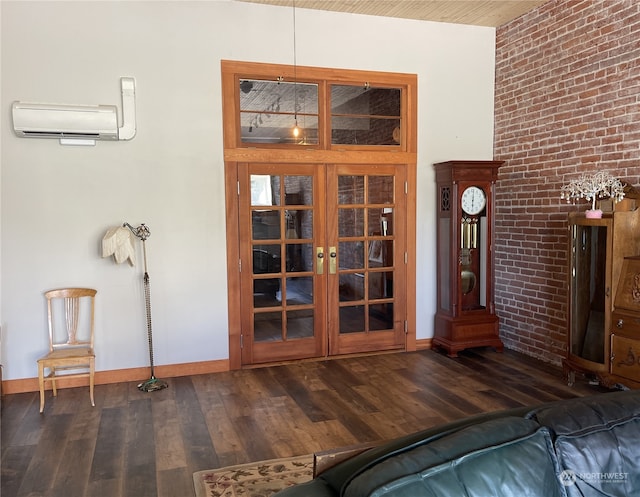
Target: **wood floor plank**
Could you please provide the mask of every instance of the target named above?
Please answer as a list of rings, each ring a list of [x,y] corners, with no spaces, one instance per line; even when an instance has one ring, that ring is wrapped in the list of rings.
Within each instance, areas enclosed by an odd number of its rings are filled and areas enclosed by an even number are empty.
[[[564,379],[560,376],[554,378],[556,385],[542,379],[540,374],[532,375],[525,371],[520,371],[505,364],[497,363],[489,363],[493,358],[488,361],[480,361],[476,358],[472,358],[464,354],[460,354],[459,361],[469,367],[473,366],[478,374],[486,377],[485,383],[495,388],[505,392],[509,389],[508,395],[514,398],[520,398],[523,404],[528,405],[537,403],[550,402],[564,398],[571,398],[573,390],[567,388],[563,385]],[[604,390],[596,388],[597,392]]]
[[[119,383],[115,384],[99,385],[95,387],[95,394],[96,404],[103,409],[106,409],[120,407],[126,407],[129,399],[129,393],[134,387],[132,383]]]
[[[431,418],[439,416],[442,420],[454,418],[462,415],[461,411],[455,409],[455,414],[450,414],[442,415],[443,411],[451,408],[448,406],[443,407],[440,399],[427,395],[422,398],[416,399],[412,394],[414,390],[406,391],[401,388],[394,388],[391,396],[389,389],[389,381],[395,385],[396,375],[390,375],[386,378],[380,378],[373,374],[369,385],[358,388],[361,393],[377,406],[380,411],[387,413],[392,417],[403,420],[419,420],[426,417]]]
[[[220,396],[214,393],[208,392],[199,392],[198,395],[205,421],[218,461],[221,466],[235,465],[248,460],[249,456],[244,447],[242,441],[242,434],[238,432],[234,418],[227,415],[223,402]]]
[[[195,495],[192,473],[187,470],[187,468],[176,468],[172,469],[159,471],[158,476],[157,493],[157,497],[183,497]],[[188,492],[189,488],[191,488],[191,492]]]
[[[95,435],[96,441],[91,470],[89,478],[91,482],[107,481],[116,479],[121,480],[123,476],[124,460],[124,451],[126,440],[127,425],[122,420],[128,418],[128,411],[123,407],[110,407],[102,410],[98,431]]]
[[[299,445],[300,449],[292,451],[291,456],[308,454],[314,452],[318,444],[315,435],[317,428],[309,419],[300,412],[296,404],[289,397],[278,397],[279,404],[278,411],[280,414],[280,421],[283,427],[293,436]]]
[[[40,433],[36,426],[40,427],[39,416],[34,415],[34,394],[22,394],[6,395],[0,398],[0,411],[2,415],[0,426],[1,453],[4,454],[4,451],[13,444],[20,445],[27,445],[36,444]],[[30,414],[31,423],[25,423],[25,421]],[[32,422],[38,421],[37,425]]]
[[[63,496],[67,497],[194,496],[192,474],[197,471],[260,460],[292,456],[398,437],[475,413],[599,393],[605,389],[580,381],[570,388],[558,368],[511,351],[499,353],[488,347],[461,352],[455,359],[431,350],[292,363],[283,365],[169,379],[170,388],[154,392],[140,392],[136,382],[96,386],[96,407],[88,403],[86,388],[63,389],[56,400],[48,398],[44,415],[39,414],[39,400],[37,392],[5,396],[0,404],[2,447],[2,497]]]
[[[284,374],[296,374],[294,370],[298,368],[282,370],[284,369],[281,367],[273,367],[269,368],[261,368],[260,370],[262,374],[257,375],[257,380],[262,384],[264,391],[264,395],[270,398],[278,398],[288,396],[286,389],[277,381],[277,377],[281,375],[280,371],[284,371]]]
[[[89,479],[89,474],[91,470],[91,455],[94,451],[95,439],[89,438],[83,438],[79,439],[70,439],[63,453],[60,454],[60,463],[52,489],[48,496],[53,497],[83,497],[86,493],[86,489]]]
[[[152,398],[148,396],[144,398],[139,398],[130,403],[128,419],[128,428],[126,434],[125,463],[123,493],[123,497],[135,497],[143,495],[157,495],[156,462],[156,454],[152,407]]]
[[[2,456],[3,458],[5,449],[11,446],[23,446],[38,445],[44,428],[43,417],[39,412],[39,399],[37,406],[35,402],[30,401],[26,394],[17,394],[18,399],[8,405],[3,405],[2,412],[0,438],[2,442]],[[35,395],[30,394],[31,400],[35,399]]]
[[[283,375],[277,379],[282,386],[294,400],[307,417],[313,422],[326,421],[334,418],[332,414],[326,411],[323,407],[315,401],[309,389],[305,387],[305,380],[290,376]]]
[[[297,432],[289,430],[288,425],[281,419],[282,415],[282,411],[275,404],[273,407],[261,409],[261,415],[259,421],[266,438],[269,442],[272,450],[276,457],[288,457],[305,453],[304,443],[299,438]]]
[[[51,390],[46,390],[46,400],[45,407],[55,414],[67,414],[76,412],[79,405],[86,404],[91,405],[90,400],[89,388],[87,382],[87,386],[71,388],[58,389],[58,394],[55,398],[52,394]]]
[[[36,445],[26,445],[16,446],[10,445],[3,451],[2,460],[2,468],[0,474],[0,495],[5,496],[13,496],[17,495],[30,463],[33,460],[36,449]]]
[[[359,394],[357,387],[362,386],[365,382],[359,379],[346,368],[338,361],[327,361],[323,370],[322,375],[326,382],[329,386],[329,390],[335,394],[344,401],[349,403],[349,409],[355,413],[365,414],[379,411],[379,409]]]
[[[240,416],[234,420],[240,432],[244,434],[246,451],[256,456],[256,460],[263,460],[277,458],[278,456],[273,447],[271,442],[266,436],[261,424],[252,416]]]
[[[176,406],[178,411],[185,452],[189,467],[196,471],[215,467],[219,464],[208,429],[193,383],[189,377],[182,377],[172,379],[172,387],[175,391]]]
[[[72,415],[64,414],[47,416],[47,422],[44,427],[35,452],[26,471],[17,495],[21,497],[33,495],[45,495],[49,494],[54,482],[61,461],[60,454],[65,450],[72,425]]]
[[[85,497],[121,497],[123,494],[123,479],[112,479],[110,480],[102,480],[88,481],[87,490]]]
[[[487,366],[488,361],[495,360],[494,356],[504,355],[488,350],[481,360],[478,356],[473,360],[462,351],[457,359],[444,358],[445,361],[453,362],[467,369],[466,375],[484,386],[501,392],[524,405],[553,401],[563,397],[556,397],[540,386],[546,383],[540,383],[538,379],[522,372],[514,373],[513,369],[506,367],[500,364],[495,368]],[[553,380],[559,382],[560,376]]]
[[[314,423],[313,428],[313,432],[317,448],[306,452],[309,453],[319,450],[328,450],[332,448],[349,446],[359,444],[358,439],[338,420],[329,420]]]
[[[368,425],[366,420],[362,413],[357,409],[354,410],[352,405],[349,404],[348,400],[344,400],[336,391],[327,390],[315,393],[316,398],[323,399],[316,402],[325,406],[325,410],[332,413],[332,418],[337,420],[354,436],[358,443],[377,441],[382,439],[379,433],[372,427]]]
[[[158,472],[162,472],[173,469],[186,467],[187,463],[177,408],[174,398],[166,398],[153,402],[152,407],[153,431],[155,438],[156,467]]]

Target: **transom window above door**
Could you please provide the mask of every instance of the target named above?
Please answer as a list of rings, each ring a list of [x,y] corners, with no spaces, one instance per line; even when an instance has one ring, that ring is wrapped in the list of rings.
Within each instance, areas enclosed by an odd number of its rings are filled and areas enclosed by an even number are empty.
[[[395,74],[354,71],[329,72],[314,68],[260,64],[260,74],[236,72],[224,75],[227,64],[223,64],[224,94],[235,103],[233,129],[225,128],[225,134],[230,136],[234,147],[273,148],[361,149],[382,150],[387,149],[406,150],[406,131],[402,129],[407,121],[407,88],[414,80],[406,82]]]

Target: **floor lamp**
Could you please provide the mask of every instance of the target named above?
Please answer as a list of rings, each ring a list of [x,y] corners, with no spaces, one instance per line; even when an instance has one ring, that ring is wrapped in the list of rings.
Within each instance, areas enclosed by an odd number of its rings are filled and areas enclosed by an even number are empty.
[[[129,259],[132,266],[135,258],[132,241],[129,232],[142,241],[144,269],[143,279],[147,327],[147,331],[150,366],[150,378],[142,383],[138,384],[138,389],[142,391],[149,392],[163,389],[168,387],[168,383],[155,377],[154,368],[153,341],[151,314],[150,287],[150,281],[147,266],[146,241],[150,235],[150,229],[144,224],[135,227],[125,222],[121,227],[109,229],[103,240],[103,257],[114,255],[117,263]]]

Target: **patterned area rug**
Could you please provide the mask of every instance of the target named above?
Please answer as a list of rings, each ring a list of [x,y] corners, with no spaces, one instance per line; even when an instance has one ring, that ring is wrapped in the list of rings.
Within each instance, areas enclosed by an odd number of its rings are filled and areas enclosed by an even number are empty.
[[[311,480],[313,475],[313,455],[306,455],[291,458],[277,459],[196,472],[193,476],[196,497],[268,497],[285,488],[293,485]]]

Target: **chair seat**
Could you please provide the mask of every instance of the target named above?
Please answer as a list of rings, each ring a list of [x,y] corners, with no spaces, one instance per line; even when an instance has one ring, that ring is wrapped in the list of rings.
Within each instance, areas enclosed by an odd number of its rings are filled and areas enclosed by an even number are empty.
[[[93,349],[86,347],[77,347],[75,348],[57,349],[38,359],[38,362],[44,362],[53,360],[57,361],[65,359],[87,361],[91,357],[96,357]]]

